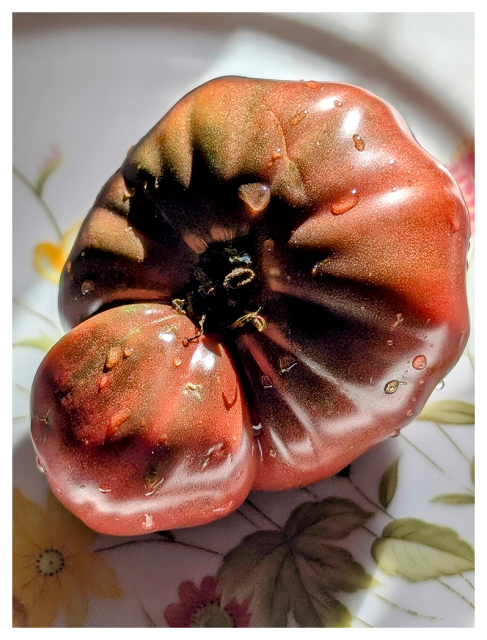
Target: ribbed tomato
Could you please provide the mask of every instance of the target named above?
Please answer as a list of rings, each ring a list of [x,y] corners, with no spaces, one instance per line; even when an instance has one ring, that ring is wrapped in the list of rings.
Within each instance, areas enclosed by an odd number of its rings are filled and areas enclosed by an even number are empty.
[[[417,143],[392,106],[361,88],[341,84],[219,78],[187,94],[129,153],[124,163],[103,188],[82,227],[61,279],[60,308],[66,328],[75,327],[52,349],[41,366],[34,383],[32,431],[35,447],[50,482],[63,503],[95,530],[120,535],[201,524],[237,508],[251,489],[276,490],[306,485],[336,473],[364,451],[414,420],[436,385],[455,364],[469,336],[465,284],[469,218],[461,192],[449,173]]]

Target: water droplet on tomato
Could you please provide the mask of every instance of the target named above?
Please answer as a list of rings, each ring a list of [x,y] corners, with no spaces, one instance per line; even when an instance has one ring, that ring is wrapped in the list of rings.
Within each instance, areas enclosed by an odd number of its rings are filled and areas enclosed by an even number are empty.
[[[134,350],[132,349],[134,348],[126,347],[123,352],[123,358],[125,359],[131,356]]]
[[[153,518],[151,515],[147,514],[144,515],[144,519],[142,522],[142,526],[147,529],[152,528],[152,527],[154,523]]]
[[[407,383],[403,381],[394,380],[390,381],[385,385],[384,390],[386,394],[391,394],[396,392],[399,386],[399,385],[403,385]]]
[[[307,115],[307,110],[305,110],[297,114],[291,119],[290,124],[291,126],[295,126],[299,124]]]
[[[259,424],[255,425],[252,426],[252,432],[254,436],[258,436],[261,435],[262,431],[262,426],[259,422]]]
[[[427,358],[423,355],[419,355],[414,358],[412,362],[412,366],[417,370],[421,370],[425,368],[427,363]]]
[[[102,493],[106,493],[111,492],[112,489],[111,489],[110,485],[106,484],[103,484],[99,486],[99,491]]]
[[[36,460],[38,470],[42,473],[45,474],[45,470],[42,465],[38,456]]]
[[[354,188],[350,193],[343,196],[336,201],[331,205],[331,212],[335,215],[340,215],[350,210],[357,205],[359,201],[359,197]]]
[[[95,289],[95,285],[93,281],[89,280],[85,280],[82,284],[81,287],[81,291],[82,295],[86,295]]]
[[[113,347],[108,353],[105,362],[105,368],[108,370],[112,369],[119,361],[120,359],[120,351],[118,347]]]
[[[338,100],[335,100],[334,102],[334,106],[338,108],[342,107],[342,102]]]
[[[318,82],[314,81],[307,81],[305,84],[306,87],[317,90],[321,88],[320,84]]]
[[[145,488],[146,490],[144,496],[148,497],[154,494],[158,487],[163,483],[164,479],[163,477],[157,478],[155,474],[149,474],[145,480]]]
[[[394,344],[393,341],[394,340],[389,339],[391,340],[387,340],[387,344],[388,346],[392,346]]]
[[[269,451],[269,455],[272,457],[276,457],[277,453],[274,449],[270,449]]]
[[[267,375],[263,375],[261,378],[261,384],[262,384],[264,388],[272,388],[273,386],[272,379]]]
[[[354,142],[355,148],[359,151],[363,151],[365,148],[365,143],[361,136],[355,133],[352,137]]]
[[[423,383],[424,385],[425,380],[424,378],[420,378],[418,381],[418,384],[422,385]]]
[[[400,434],[400,430],[396,430],[392,432],[389,435],[394,438],[399,436]]]
[[[409,418],[413,413],[413,410],[412,409],[408,409],[406,413],[406,414]]]
[[[242,184],[238,189],[238,195],[246,204],[250,213],[254,215],[263,211],[268,205],[270,201],[271,194],[269,186],[267,184],[259,183]]]
[[[442,380],[436,385],[435,389],[438,390],[440,390],[444,388],[445,385],[444,380]]]
[[[109,378],[107,378],[109,377],[105,374],[100,377],[100,378],[98,386],[98,389],[101,390],[105,387],[107,383]]]
[[[295,357],[290,354],[286,354],[286,355],[280,357],[279,360],[280,372],[283,373],[287,372],[292,369],[296,364],[297,366],[297,361]]]
[[[179,367],[182,363],[182,359],[178,356],[176,356],[173,361],[174,365],[177,367]]]

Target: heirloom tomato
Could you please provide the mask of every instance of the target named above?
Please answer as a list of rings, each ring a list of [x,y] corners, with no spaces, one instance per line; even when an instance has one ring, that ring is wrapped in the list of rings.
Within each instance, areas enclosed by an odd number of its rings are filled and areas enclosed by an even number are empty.
[[[61,277],[60,312],[68,332],[45,358],[37,374],[32,395],[32,436],[39,460],[58,499],[94,530],[118,536],[206,523],[236,509],[251,490],[279,490],[308,485],[336,473],[368,449],[415,419],[434,388],[458,360],[469,334],[465,282],[469,219],[463,196],[450,174],[417,143],[400,115],[385,101],[356,86],[321,82],[286,82],[227,77],[210,81],[186,95],[129,152],[120,169],[105,184],[83,224]]]

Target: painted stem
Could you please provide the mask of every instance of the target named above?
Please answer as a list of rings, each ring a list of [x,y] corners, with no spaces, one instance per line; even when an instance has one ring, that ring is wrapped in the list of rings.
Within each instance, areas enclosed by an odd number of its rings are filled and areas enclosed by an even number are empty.
[[[452,438],[443,428],[439,423],[435,422],[435,423],[438,428],[442,433],[452,444],[467,462],[470,462],[466,455],[464,453],[458,446],[454,440]]]
[[[160,539],[142,539],[138,540],[132,540],[93,550],[96,553],[100,553],[121,548],[126,546],[153,543],[161,543],[174,544],[188,548],[206,552],[223,557],[223,553],[214,550],[184,542],[173,540],[175,541]]]
[[[234,512],[243,518],[248,522],[253,525],[256,529],[260,529],[260,526],[255,523],[254,521],[241,511],[241,507],[239,508]]]
[[[475,610],[475,607],[473,603],[460,593],[448,584],[440,579],[438,578],[437,577],[437,581],[451,591],[458,596],[468,604],[471,608]]]
[[[62,238],[62,232],[52,212],[47,204],[44,199],[40,196],[35,187],[21,171],[14,166],[13,167],[13,171],[16,176],[31,190],[34,195],[39,201],[41,205],[44,209],[50,221],[54,227],[60,239]]]
[[[356,485],[354,483],[350,477],[350,475],[348,479],[350,483],[355,489],[366,501],[377,509],[383,512],[384,513],[393,520],[395,519],[387,510],[377,503],[371,499]]]
[[[418,447],[401,433],[400,436],[403,439],[411,446],[415,449],[436,468],[451,481],[456,483],[470,493],[474,494],[473,490],[460,483],[455,480],[448,474],[433,460],[428,456]]]
[[[383,596],[373,591],[370,592],[388,604],[407,613],[420,617],[428,619],[435,620],[439,619],[441,620],[444,618],[439,618],[425,614],[420,613],[418,612],[402,606],[389,600]]]
[[[459,575],[463,578],[466,583],[475,591],[475,587],[471,581],[462,574],[460,573]]]
[[[48,323],[59,332],[60,328],[56,323],[46,316],[38,311],[34,310],[23,302],[13,297],[13,302],[27,311],[43,320]]]
[[[277,523],[273,520],[271,518],[255,505],[247,498],[244,504],[248,504],[262,516],[270,523],[274,526],[280,530],[282,530],[282,526]]]

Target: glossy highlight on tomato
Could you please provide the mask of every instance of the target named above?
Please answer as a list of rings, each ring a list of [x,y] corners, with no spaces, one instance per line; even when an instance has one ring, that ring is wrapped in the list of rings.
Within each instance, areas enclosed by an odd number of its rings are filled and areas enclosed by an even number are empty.
[[[119,170],[105,184],[83,224],[62,274],[59,304],[67,333],[45,358],[36,376],[32,397],[32,437],[39,460],[57,497],[92,529],[118,536],[207,523],[236,509],[251,490],[279,490],[308,485],[336,473],[369,448],[404,427],[416,417],[434,388],[458,360],[469,334],[465,282],[469,219],[463,196],[450,174],[417,143],[399,114],[386,102],[359,87],[325,82],[285,82],[226,77],[213,80],[184,96],[130,152]]]

